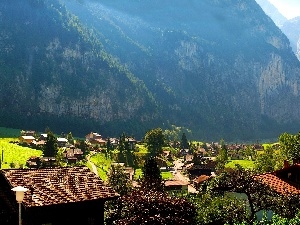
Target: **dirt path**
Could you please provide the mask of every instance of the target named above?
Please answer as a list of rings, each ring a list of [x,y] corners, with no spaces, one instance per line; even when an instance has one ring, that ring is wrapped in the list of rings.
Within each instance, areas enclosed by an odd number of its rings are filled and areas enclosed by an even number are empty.
[[[179,160],[175,160],[177,161],[174,161],[174,165],[176,173],[174,174],[174,178],[178,180],[179,180],[190,183],[189,177],[188,179],[188,177],[183,175],[178,169],[182,167],[183,163]],[[197,193],[198,191],[190,184],[188,186],[188,192],[193,193]]]
[[[96,165],[92,162],[90,160],[90,156],[92,155],[89,155],[85,158],[87,158],[88,164],[89,162],[92,168],[92,171],[98,176],[99,176]]]

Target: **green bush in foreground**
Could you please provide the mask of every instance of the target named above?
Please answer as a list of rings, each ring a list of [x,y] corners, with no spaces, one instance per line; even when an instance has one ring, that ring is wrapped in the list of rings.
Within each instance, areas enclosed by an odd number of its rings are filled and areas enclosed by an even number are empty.
[[[300,211],[295,217],[291,219],[280,217],[279,215],[275,214],[272,216],[271,220],[268,220],[266,214],[264,214],[264,216],[262,220],[260,221],[256,221],[252,224],[250,225],[300,225]],[[249,223],[245,222],[241,222],[243,223],[234,223],[234,225],[249,225]],[[225,225],[229,225],[229,222],[228,224]]]

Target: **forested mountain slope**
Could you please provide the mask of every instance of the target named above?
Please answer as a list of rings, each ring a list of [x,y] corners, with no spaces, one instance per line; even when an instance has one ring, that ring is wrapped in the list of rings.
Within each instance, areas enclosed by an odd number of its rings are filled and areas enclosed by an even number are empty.
[[[0,60],[1,98],[1,123],[7,126],[32,126],[41,128],[49,126],[61,131],[69,129],[80,134],[95,130],[105,135],[116,136],[123,131],[141,138],[146,130],[157,126],[166,127],[171,124],[192,129],[192,138],[212,140],[223,138],[227,140],[252,140],[276,137],[283,131],[296,131],[299,124],[299,78],[300,64],[290,48],[288,40],[263,11],[254,0],[202,1],[188,1],[178,0],[156,1],[104,0],[100,1],[44,0],[5,0],[0,3],[0,16],[1,26],[0,45],[1,51]]]

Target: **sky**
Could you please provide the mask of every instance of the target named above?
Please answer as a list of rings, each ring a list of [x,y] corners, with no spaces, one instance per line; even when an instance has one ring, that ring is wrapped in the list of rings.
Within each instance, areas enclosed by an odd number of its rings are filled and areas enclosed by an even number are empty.
[[[291,19],[295,17],[300,16],[300,0],[269,0],[269,2],[273,4],[283,16],[284,16],[288,19]]]

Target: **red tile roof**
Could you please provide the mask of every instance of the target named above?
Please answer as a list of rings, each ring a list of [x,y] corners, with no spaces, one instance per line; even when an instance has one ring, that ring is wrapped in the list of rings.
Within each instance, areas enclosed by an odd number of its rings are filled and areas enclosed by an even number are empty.
[[[165,186],[185,186],[189,184],[189,183],[184,181],[178,180],[166,180],[165,182]]]
[[[16,169],[2,170],[1,172],[9,183],[11,187],[23,186],[29,189],[25,194],[23,203],[25,207],[29,207],[51,205],[64,203],[77,202],[100,199],[107,200],[118,197],[118,194],[111,188],[105,185],[102,180],[98,177],[86,167],[74,167],[70,168],[56,168],[34,169]]]
[[[256,178],[260,179],[262,182],[268,185],[275,191],[280,194],[300,194],[300,190],[298,189],[294,186],[288,183],[275,175],[270,173],[266,173],[266,174],[257,175]]]
[[[202,183],[210,178],[210,176],[204,175],[200,175],[200,176],[194,179],[194,182],[198,183]]]

